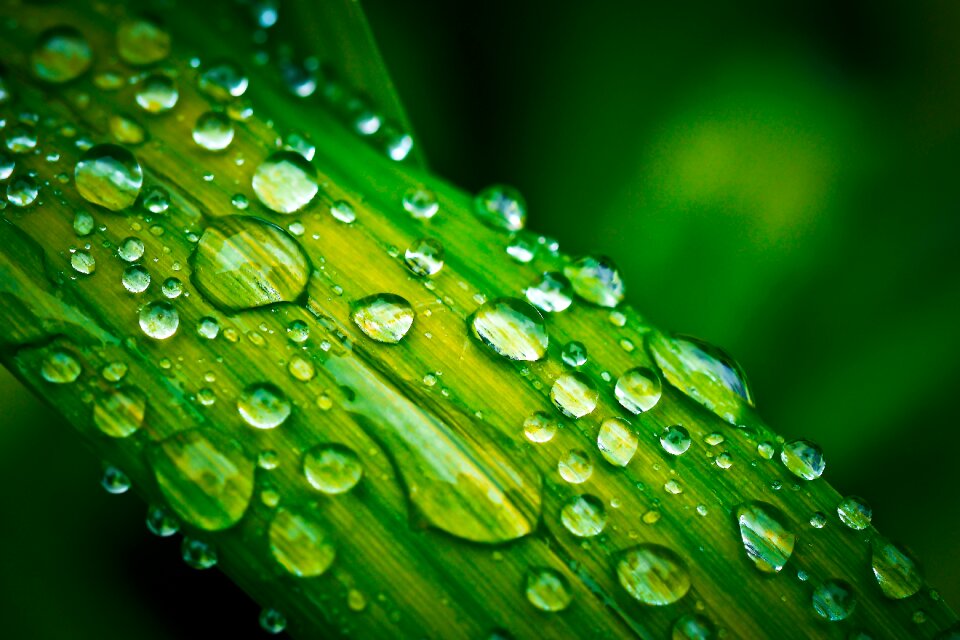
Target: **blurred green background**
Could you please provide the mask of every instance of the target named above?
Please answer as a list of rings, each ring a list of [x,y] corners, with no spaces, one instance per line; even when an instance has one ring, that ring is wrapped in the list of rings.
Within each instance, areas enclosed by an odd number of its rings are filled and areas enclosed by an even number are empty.
[[[960,116],[960,5],[955,2],[831,2],[541,3],[500,0],[472,3],[365,1],[371,22],[433,170],[470,191],[496,181],[517,185],[529,200],[531,229],[554,236],[571,254],[600,251],[613,257],[624,272],[630,301],[659,325],[702,337],[729,350],[748,371],[760,410],[781,434],[818,441],[827,454],[827,479],[842,492],[863,495],[874,507],[876,526],[920,555],[929,580],[954,607],[960,605],[960,469],[960,429],[954,404],[960,385]],[[0,595],[15,637],[62,637],[62,617],[72,620],[75,638],[162,638],[254,633],[258,609],[217,573],[182,569],[175,542],[149,537],[142,525],[143,507],[133,496],[110,497],[97,486],[101,468],[70,429],[1,374],[5,427],[0,429],[1,547]]]

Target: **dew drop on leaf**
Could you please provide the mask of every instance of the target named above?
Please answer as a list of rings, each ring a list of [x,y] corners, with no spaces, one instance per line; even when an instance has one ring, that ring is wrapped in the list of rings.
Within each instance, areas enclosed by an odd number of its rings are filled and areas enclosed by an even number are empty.
[[[601,423],[597,439],[597,444],[602,456],[612,465],[622,467],[627,466],[637,450],[639,442],[638,438],[629,422],[621,418],[613,417],[605,420]]]
[[[523,229],[527,215],[527,207],[524,198],[515,188],[504,185],[492,185],[479,192],[474,199],[474,212],[483,223],[494,228],[510,231],[517,231]]]
[[[228,62],[222,62],[207,67],[200,75],[198,79],[198,89],[209,97],[219,102],[225,102],[243,95],[248,87],[248,77],[235,65]]]
[[[538,411],[527,417],[524,422],[524,435],[529,441],[540,444],[548,442],[553,438],[557,431],[558,426],[551,416],[546,413]]]
[[[819,478],[825,470],[825,463],[822,452],[818,445],[805,440],[796,440],[784,445],[781,454],[781,460],[785,467],[795,475],[806,480],[813,480]]]
[[[270,523],[268,531],[269,547],[272,556],[282,568],[295,577],[306,578],[322,575],[330,566],[336,557],[336,551],[328,535],[322,526],[305,515],[281,508],[277,512]]]
[[[622,553],[617,563],[616,570],[620,584],[630,596],[645,604],[655,606],[664,606],[674,603],[686,595],[691,585],[689,571],[684,561],[673,551],[665,547],[651,543],[646,543],[631,548]]]
[[[210,111],[203,114],[197,119],[192,132],[193,141],[199,146],[208,151],[224,151],[233,141],[235,131],[232,121],[221,112]]]
[[[111,144],[101,144],[93,147],[84,153],[75,166],[75,183],[80,195],[87,201],[114,211],[118,211],[128,208],[136,201],[143,184],[143,172],[139,163],[132,153],[122,147]]]
[[[651,410],[659,402],[662,391],[660,379],[652,370],[640,367],[629,370],[620,376],[615,387],[615,395],[621,406],[633,414],[639,414]]]
[[[856,602],[852,587],[847,583],[841,580],[828,580],[815,588],[812,597],[813,608],[818,615],[830,621],[840,621],[849,617],[855,608]]]
[[[569,584],[566,578],[557,571],[546,568],[536,568],[529,571],[526,578],[526,596],[528,601],[539,610],[547,612],[557,612],[566,609],[572,601]]]
[[[173,78],[163,73],[152,73],[143,78],[137,88],[135,99],[140,108],[151,114],[161,114],[172,110],[177,104],[179,97],[178,86]]]
[[[237,401],[237,407],[241,416],[247,424],[258,429],[273,429],[285,422],[291,413],[292,409],[290,402],[284,393],[277,387],[269,383],[256,383],[245,388],[241,393]]]
[[[533,306],[517,298],[499,298],[484,303],[474,312],[469,321],[473,336],[495,353],[511,360],[530,361],[540,360],[546,355],[549,339],[543,318]]]
[[[864,499],[857,496],[848,496],[841,500],[837,508],[838,515],[841,521],[848,527],[855,530],[861,530],[867,528],[871,524],[873,512],[871,507]]]
[[[110,390],[94,400],[93,417],[93,422],[102,433],[114,438],[125,438],[139,430],[143,422],[147,403],[145,395],[137,388],[128,386]]]
[[[317,172],[311,163],[298,153],[291,151],[278,151],[267,158],[257,167],[252,180],[252,188],[262,204],[272,211],[284,214],[289,214],[301,210],[311,202],[319,191]]]
[[[542,311],[552,313],[561,312],[567,309],[572,303],[572,286],[565,276],[557,272],[547,272],[542,275],[540,282],[525,289],[524,294],[529,302]]]
[[[92,50],[83,35],[73,27],[59,26],[45,31],[40,35],[34,48],[31,53],[31,67],[35,76],[42,81],[57,84],[65,83],[80,77],[90,67],[93,57]]]
[[[736,510],[736,516],[742,542],[747,555],[758,570],[768,573],[776,573],[780,571],[792,554],[796,541],[796,535],[786,527],[784,514],[770,504],[754,501],[739,505]]]
[[[556,379],[551,388],[550,397],[554,404],[563,415],[577,419],[589,414],[596,408],[599,397],[599,393],[596,387],[586,375],[578,372],[563,373]]]
[[[409,331],[414,321],[415,314],[409,302],[405,299],[394,294],[384,293],[379,293],[358,300],[352,304],[351,318],[358,328],[370,338],[378,342],[389,344],[398,344]]]
[[[923,579],[915,562],[905,551],[892,543],[878,536],[871,541],[872,551],[872,559],[871,564],[873,573],[881,590],[886,597],[893,599],[902,599],[907,598],[917,593],[923,585]]]
[[[561,510],[561,520],[565,528],[572,534],[579,537],[590,537],[598,535],[603,531],[607,518],[603,502],[598,498],[588,494],[584,494],[572,498],[565,503]]]
[[[143,306],[139,315],[139,324],[144,334],[158,340],[170,339],[176,332],[179,325],[179,315],[175,308],[169,303],[164,301],[155,301]]]
[[[362,477],[363,468],[355,452],[344,445],[334,444],[319,445],[311,449],[305,454],[303,470],[306,478],[311,486],[318,491],[331,495],[346,493],[355,487]]]
[[[405,264],[411,272],[420,277],[429,277],[437,274],[444,267],[444,248],[440,242],[431,238],[418,238],[407,249],[404,256]]]
[[[561,477],[567,482],[574,484],[580,484],[587,481],[593,475],[593,464],[587,453],[581,450],[575,449],[567,452],[558,462],[558,471]]]
[[[170,35],[156,23],[144,18],[136,18],[123,21],[117,29],[116,39],[117,51],[123,61],[133,66],[147,66],[164,60],[170,53],[171,42]]]
[[[564,268],[564,274],[570,282],[575,294],[587,302],[603,307],[616,307],[623,300],[625,293],[624,285],[618,269],[610,259],[602,256],[584,256]]]
[[[683,427],[679,425],[673,425],[665,428],[659,437],[662,448],[668,453],[675,456],[681,455],[687,451],[691,444],[691,439],[687,430]]]
[[[45,381],[55,384],[68,384],[74,382],[80,375],[82,371],[82,367],[75,357],[66,351],[58,350],[54,350],[47,355],[43,360],[41,364],[40,373]]]
[[[218,560],[217,552],[214,546],[209,543],[193,538],[184,536],[181,546],[181,555],[183,560],[186,565],[194,569],[201,570],[209,569],[215,566]]]

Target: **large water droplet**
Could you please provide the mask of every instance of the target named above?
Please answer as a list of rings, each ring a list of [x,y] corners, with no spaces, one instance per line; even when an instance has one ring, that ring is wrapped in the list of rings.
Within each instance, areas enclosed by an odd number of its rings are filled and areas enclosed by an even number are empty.
[[[546,354],[549,339],[543,318],[537,310],[527,303],[515,298],[499,298],[485,303],[476,310],[469,320],[473,335],[481,342],[499,355],[512,360],[531,361],[541,360]]]
[[[439,241],[429,238],[421,238],[414,241],[406,251],[404,258],[407,266],[416,276],[427,277],[437,274],[442,268],[444,264],[444,247]]]
[[[338,444],[323,444],[315,447],[307,452],[304,458],[304,473],[310,485],[319,491],[333,495],[345,493],[353,489],[360,480],[363,473],[363,468],[356,454],[346,446]]]
[[[814,609],[819,616],[831,621],[840,621],[846,619],[853,611],[856,605],[852,587],[847,583],[841,580],[830,580],[816,587],[813,593],[812,600]]]
[[[147,403],[145,395],[138,389],[134,387],[122,387],[118,389],[111,390],[94,400],[93,421],[100,431],[113,438],[122,438],[130,436],[140,428],[143,422]]]
[[[687,430],[680,425],[673,425],[665,428],[660,436],[660,443],[664,450],[672,455],[677,456],[681,455],[687,451],[691,444],[691,439]]]
[[[629,422],[621,418],[614,417],[604,420],[600,427],[597,441],[599,449],[603,457],[612,465],[623,467],[627,466],[637,450],[639,441]]]
[[[904,599],[916,594],[921,588],[923,584],[923,579],[915,562],[906,552],[888,541],[878,537],[871,540],[872,552],[872,570],[879,586],[886,597],[893,599]]]
[[[281,508],[277,512],[270,524],[268,534],[270,551],[273,557],[287,572],[296,577],[307,578],[322,575],[330,567],[336,556],[335,548],[326,532],[319,523],[311,520],[305,515]]]
[[[609,308],[615,307],[624,299],[625,289],[618,269],[610,259],[602,256],[584,256],[564,268],[564,274],[569,280],[576,295],[590,303]]]
[[[870,525],[873,513],[872,509],[864,499],[857,496],[848,496],[839,503],[837,510],[841,521],[848,527],[855,530],[861,530],[866,528]]]
[[[570,604],[572,600],[569,583],[565,577],[557,571],[546,568],[535,568],[528,572],[526,580],[526,596],[529,602],[537,608],[546,612],[557,612],[566,609]]]
[[[72,27],[57,26],[42,33],[31,53],[31,65],[34,75],[41,80],[58,84],[68,82],[79,77],[90,67],[93,56],[90,46],[81,33]]]
[[[151,114],[159,114],[167,112],[175,107],[179,98],[179,93],[176,83],[172,77],[162,73],[154,73],[143,78],[138,87],[135,97],[137,104],[145,111]]]
[[[272,429],[282,424],[290,415],[292,408],[290,403],[285,394],[277,387],[269,383],[258,383],[246,387],[238,399],[237,406],[239,412],[245,422],[258,429]]]
[[[785,467],[795,475],[806,480],[813,480],[820,477],[825,469],[825,463],[821,449],[814,443],[804,440],[796,440],[784,445],[781,454],[781,460]]]
[[[571,498],[561,509],[561,520],[565,528],[574,535],[580,537],[590,537],[598,535],[603,531],[607,518],[603,502],[598,498],[588,494]]]
[[[662,392],[660,379],[654,372],[646,368],[634,368],[621,375],[616,384],[615,393],[620,405],[632,413],[637,414],[648,411],[658,404]]]
[[[555,381],[551,389],[550,396],[556,407],[567,417],[580,418],[592,412],[596,407],[599,397],[599,393],[595,386],[586,375],[578,372],[561,374]]]
[[[78,191],[87,201],[114,211],[119,211],[127,208],[135,202],[143,184],[143,173],[139,163],[132,153],[122,147],[111,144],[101,144],[93,147],[83,154],[75,168],[75,180]]]
[[[116,41],[119,56],[125,62],[134,66],[147,66],[161,61],[169,55],[171,43],[169,34],[154,22],[144,18],[128,19],[121,23],[117,30]]]
[[[291,151],[280,151],[271,155],[256,169],[252,181],[253,190],[259,199],[266,207],[274,212],[288,214],[298,211],[310,203],[319,191],[316,169],[301,154]]]
[[[154,301],[144,306],[141,310],[139,316],[139,323],[142,330],[147,336],[159,340],[168,339],[176,333],[179,325],[179,315],[175,308],[170,303],[163,301]]]
[[[394,294],[380,293],[363,298],[353,303],[351,317],[354,323],[370,338],[381,343],[396,344],[400,342],[410,329],[414,321],[415,315],[413,309],[407,300]]]
[[[540,282],[525,289],[524,293],[527,299],[535,306],[542,311],[554,313],[566,310],[572,303],[572,287],[566,277],[559,273],[553,272],[544,273]]]
[[[679,336],[671,337],[655,331],[648,334],[647,344],[663,374],[671,385],[730,423],[737,424],[745,407],[752,406],[753,400],[745,375],[737,363],[727,354],[718,348],[693,338]]]
[[[517,231],[523,228],[526,222],[527,208],[524,198],[515,188],[503,185],[493,185],[482,190],[474,197],[474,211],[481,221],[491,227],[511,231]]]
[[[222,151],[230,145],[234,137],[234,127],[232,121],[223,113],[211,111],[201,115],[195,124],[192,135],[196,144],[209,151]]]
[[[225,102],[243,95],[248,88],[248,79],[238,67],[228,61],[207,67],[200,75],[198,79],[198,88],[209,97],[220,102]]]
[[[164,440],[150,449],[149,456],[158,485],[170,505],[181,519],[200,529],[211,531],[226,529],[240,521],[250,502],[254,486],[254,461],[246,455],[238,442],[216,431],[193,429],[180,432]]]
[[[785,516],[773,506],[759,501],[743,503],[735,510],[744,548],[758,570],[764,572],[775,573],[780,571],[792,554],[797,537],[784,526]]]
[[[221,309],[238,310],[259,307],[275,303],[296,301],[306,287],[310,272],[309,262],[300,244],[280,227],[255,218],[238,216],[228,216],[219,219],[206,228],[197,245],[192,258],[194,284],[207,300]]]
[[[623,553],[617,563],[617,574],[620,583],[627,593],[637,600],[647,605],[660,606],[672,604],[687,594],[691,585],[689,572],[685,562],[673,551],[662,546],[650,543],[646,543],[631,548]]]

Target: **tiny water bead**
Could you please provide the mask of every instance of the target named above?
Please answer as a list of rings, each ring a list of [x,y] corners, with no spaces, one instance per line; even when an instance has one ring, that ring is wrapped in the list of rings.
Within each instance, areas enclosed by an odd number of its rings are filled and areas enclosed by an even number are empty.
[[[871,568],[881,590],[886,597],[893,599],[903,599],[912,596],[918,592],[923,585],[923,579],[915,562],[906,552],[888,541],[878,537],[871,541],[872,553]]]
[[[620,304],[625,296],[625,288],[618,269],[611,259],[602,256],[584,256],[564,268],[564,274],[570,282],[575,294],[587,302],[603,307],[612,308]]]
[[[92,50],[83,35],[73,27],[59,26],[45,31],[40,35],[34,48],[31,53],[31,68],[35,76],[42,81],[57,84],[66,83],[79,77],[89,69],[93,58]]]
[[[43,360],[41,364],[40,371],[41,377],[48,382],[55,384],[68,384],[74,382],[80,375],[82,371],[82,367],[75,357],[66,351],[60,350],[54,350],[47,355]]]
[[[665,428],[659,437],[662,448],[668,453],[675,456],[681,455],[688,450],[691,444],[691,439],[687,430],[680,425],[673,425]]]
[[[128,292],[136,294],[144,292],[149,286],[151,281],[151,277],[145,268],[139,265],[133,265],[125,269],[122,275],[122,283],[124,287]]]
[[[660,379],[652,370],[641,367],[629,370],[620,376],[615,387],[615,395],[621,406],[633,414],[639,414],[651,410],[659,402],[662,392]]]
[[[419,238],[412,243],[405,253],[404,259],[406,265],[411,272],[420,277],[430,277],[440,272],[444,265],[445,254],[443,245],[438,241],[431,238]]]
[[[176,106],[179,98],[179,92],[175,80],[166,74],[158,73],[153,73],[142,79],[138,86],[135,99],[140,108],[149,113],[154,115],[168,112]]]
[[[165,301],[155,301],[143,306],[139,315],[139,324],[144,334],[159,341],[171,338],[177,331],[179,324],[179,314],[171,304]]]
[[[717,637],[716,627],[709,619],[704,616],[697,614],[685,614],[676,620],[672,627],[671,640],[711,640]]]
[[[145,246],[142,240],[136,237],[128,237],[119,244],[117,252],[119,257],[126,262],[135,262],[143,256],[145,250]]]
[[[819,478],[825,470],[825,463],[821,449],[814,443],[804,440],[796,440],[784,445],[781,452],[781,460],[785,467],[795,475],[806,480],[813,480]]]
[[[27,175],[20,175],[13,178],[7,185],[6,193],[7,201],[12,205],[18,207],[26,207],[33,204],[39,194],[40,187],[36,180],[31,176]]]
[[[830,621],[841,621],[850,616],[855,608],[856,602],[852,587],[847,583],[841,580],[829,580],[817,586],[812,595],[813,607],[817,614]]]
[[[322,526],[305,515],[282,508],[277,511],[269,526],[268,535],[270,552],[275,561],[292,576],[303,578],[315,577],[324,574],[335,559],[336,551],[328,535]]]
[[[411,305],[407,300],[395,294],[379,293],[355,301],[352,305],[351,318],[356,326],[367,336],[375,341],[387,344],[398,344],[409,331],[415,319],[415,314]]]
[[[785,518],[784,514],[770,504],[754,501],[739,505],[735,511],[743,545],[748,557],[752,560],[756,568],[762,572],[771,573],[779,572],[793,553],[796,537],[784,524]]]
[[[117,52],[123,61],[133,66],[146,66],[162,61],[169,55],[171,44],[170,35],[153,21],[143,18],[127,19],[119,25],[116,35]]]
[[[473,336],[495,353],[511,360],[528,361],[538,361],[546,355],[549,340],[544,319],[534,307],[524,301],[514,298],[499,298],[484,303],[474,312],[469,321]]]
[[[591,476],[593,472],[593,465],[587,453],[581,450],[570,450],[558,461],[558,471],[561,477],[566,481],[572,484],[580,484],[587,481]]]
[[[558,612],[567,608],[572,603],[572,596],[569,583],[565,577],[557,571],[547,568],[534,568],[527,573],[525,591],[527,599],[533,606],[542,611],[549,612]]]
[[[363,473],[363,468],[355,452],[342,444],[323,444],[310,449],[304,457],[303,469],[305,477],[314,489],[330,495],[336,495],[348,492],[355,487],[362,477]]]
[[[337,200],[330,205],[330,214],[336,219],[346,224],[352,224],[356,219],[356,214],[354,206],[345,200]]]
[[[612,465],[622,467],[627,466],[637,450],[639,443],[638,438],[629,422],[621,418],[613,417],[603,421],[600,427],[597,439],[597,443],[602,456]]]
[[[124,387],[111,390],[94,400],[93,422],[102,433],[114,438],[125,438],[139,430],[142,425],[146,411],[147,401],[145,395],[138,389],[134,387]]]
[[[75,272],[85,275],[90,275],[94,273],[96,269],[96,260],[89,252],[82,250],[77,250],[71,256],[71,266]]]
[[[261,612],[259,618],[260,627],[266,632],[270,634],[275,635],[283,632],[286,628],[287,623],[286,618],[281,612],[273,608],[264,608]]]
[[[525,225],[527,214],[527,205],[519,191],[512,187],[504,185],[492,185],[479,192],[474,198],[473,204],[475,213],[482,222],[491,227],[511,231],[520,231]]]
[[[670,336],[654,331],[647,334],[647,345],[663,375],[671,385],[731,424],[737,424],[744,409],[753,405],[753,398],[743,370],[727,353],[716,347],[691,337],[681,336]]]
[[[209,97],[219,102],[225,102],[243,95],[248,87],[248,77],[235,65],[228,62],[221,62],[208,67],[198,76],[198,89]]]
[[[596,408],[599,397],[599,392],[594,384],[585,374],[578,372],[561,374],[552,385],[550,395],[552,401],[559,411],[565,416],[577,419],[589,414]]]
[[[430,219],[438,213],[439,209],[439,203],[436,196],[432,191],[421,188],[413,188],[405,192],[402,201],[403,208],[415,218],[424,219]]]
[[[685,562],[673,551],[665,547],[651,543],[646,543],[628,549],[621,555],[616,568],[620,584],[630,596],[645,604],[655,606],[664,606],[674,603],[687,594],[691,585],[689,572]]]
[[[306,288],[310,270],[308,258],[297,240],[278,226],[256,218],[241,216],[226,216],[218,219],[204,230],[192,256],[193,270],[193,282],[204,298],[219,308],[231,311],[260,307],[280,302],[294,302]]]
[[[136,200],[143,184],[143,170],[133,154],[124,148],[113,144],[101,144],[87,150],[75,166],[75,182],[80,195],[89,202],[106,208],[113,211],[119,211],[130,207]]]
[[[837,510],[840,519],[848,528],[856,530],[862,530],[870,526],[873,514],[872,509],[864,499],[857,496],[848,496],[839,503]]]
[[[101,481],[101,485],[108,493],[117,495],[125,493],[131,488],[131,482],[127,475],[119,469],[113,466],[107,466],[104,471]]]
[[[184,536],[181,546],[181,555],[184,562],[188,566],[194,569],[201,570],[209,569],[215,566],[218,560],[216,549],[210,543]]]
[[[562,360],[568,366],[575,369],[582,367],[587,361],[587,352],[586,348],[581,342],[575,341],[570,341],[563,346],[561,353]]]
[[[565,528],[572,534],[579,537],[590,537],[598,535],[603,531],[607,520],[605,508],[600,498],[587,494],[572,497],[561,509],[561,520]]]
[[[178,520],[165,508],[160,506],[151,505],[147,511],[145,522],[148,529],[151,533],[159,537],[169,537],[175,535],[179,530],[180,525]]]
[[[291,151],[279,151],[270,155],[257,168],[252,179],[252,188],[262,204],[272,211],[284,214],[289,214],[301,210],[311,202],[319,191],[317,172],[311,163],[298,153]]]
[[[235,131],[232,121],[223,113],[211,111],[201,115],[196,122],[192,132],[194,142],[199,146],[209,151],[221,151],[226,149],[233,140]]]
[[[540,444],[548,442],[553,438],[557,431],[558,427],[557,423],[546,413],[538,411],[527,417],[524,422],[524,434],[526,438],[532,442]]]
[[[572,286],[565,276],[557,272],[547,272],[542,275],[540,282],[525,289],[524,294],[528,301],[542,311],[552,313],[562,312],[572,304]]]
[[[258,383],[246,387],[237,400],[237,409],[244,421],[251,426],[258,429],[272,429],[282,424],[290,416],[292,408],[290,402],[284,393],[277,387],[269,383]]]

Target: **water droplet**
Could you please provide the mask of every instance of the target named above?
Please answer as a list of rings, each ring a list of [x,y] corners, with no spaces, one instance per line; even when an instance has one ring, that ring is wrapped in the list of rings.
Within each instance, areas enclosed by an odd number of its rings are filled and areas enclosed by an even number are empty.
[[[568,366],[577,369],[583,366],[587,361],[587,351],[585,346],[581,343],[577,341],[570,341],[563,346],[561,354],[563,362]]]
[[[521,231],[511,238],[506,248],[506,252],[510,257],[518,262],[525,264],[531,262],[535,256],[538,246],[536,236],[526,231]]]
[[[219,102],[225,102],[243,95],[248,88],[248,79],[238,67],[228,61],[207,67],[200,75],[198,79],[198,89],[209,97]]]
[[[492,185],[479,192],[474,199],[474,211],[481,221],[494,228],[512,231],[517,231],[523,229],[527,215],[527,207],[524,199],[516,188],[503,185]]]
[[[140,428],[143,422],[147,403],[145,395],[138,389],[134,387],[124,387],[111,390],[94,400],[93,421],[99,430],[110,437],[121,438],[130,436]]]
[[[139,265],[133,265],[125,269],[122,275],[122,283],[125,289],[131,293],[141,293],[147,289],[152,279],[146,269]]]
[[[87,251],[78,250],[73,253],[71,257],[71,265],[75,272],[85,275],[89,275],[94,273],[96,268],[96,262],[93,256]]]
[[[555,405],[565,416],[573,418],[580,418],[592,412],[596,407],[599,397],[599,392],[587,376],[577,371],[560,375],[555,381],[551,389],[550,396]]]
[[[401,132],[394,132],[389,129],[386,130],[387,139],[385,147],[388,157],[397,162],[403,161],[413,149],[414,143],[413,139],[409,134]]]
[[[365,609],[367,605],[367,600],[363,593],[355,589],[350,589],[348,592],[347,601],[348,607],[353,611],[359,612]]]
[[[58,26],[41,33],[31,55],[31,64],[34,75],[41,80],[55,84],[65,83],[80,77],[90,67],[93,56],[90,46],[81,33],[72,27]]]
[[[170,54],[170,35],[155,23],[143,18],[137,18],[124,21],[118,28],[116,38],[118,53],[121,59],[133,66],[147,66],[163,60]]]
[[[425,189],[412,188],[404,194],[402,202],[404,209],[414,217],[421,219],[429,219],[435,216],[439,210],[439,203],[435,195],[432,191]]]
[[[28,175],[19,175],[14,178],[8,183],[6,193],[8,202],[13,205],[19,207],[25,207],[31,205],[36,199],[39,193],[39,186],[35,179]]]
[[[558,472],[564,480],[572,484],[580,484],[588,480],[591,476],[593,472],[593,465],[587,453],[581,450],[570,450],[558,461]]]
[[[527,439],[535,443],[544,443],[550,441],[556,433],[558,426],[556,422],[546,413],[537,411],[524,420],[524,434]]]
[[[311,202],[319,190],[316,169],[301,154],[291,151],[279,151],[271,155],[261,163],[255,172],[252,181],[253,190],[262,204],[274,212],[287,214],[299,211]]]
[[[622,554],[617,564],[617,573],[620,584],[630,596],[645,604],[656,606],[662,606],[672,604],[685,596],[691,585],[689,572],[685,563],[676,553],[662,546],[650,543],[646,543],[630,548]]]
[[[117,382],[124,378],[127,373],[128,369],[127,365],[124,362],[116,361],[107,364],[101,369],[101,374],[104,379],[110,382]]]
[[[249,505],[254,485],[254,462],[244,452],[240,443],[218,432],[206,429],[192,429],[179,432],[152,447],[149,455],[158,486],[170,505],[180,518],[199,529],[214,531],[226,529],[240,521]]]
[[[224,114],[220,112],[209,111],[199,117],[193,129],[193,139],[197,145],[209,151],[221,151],[227,148],[234,138],[234,127],[232,121]]]
[[[625,296],[625,289],[619,271],[614,263],[608,258],[601,256],[584,256],[564,268],[564,274],[569,280],[576,295],[586,301],[599,306],[611,308],[620,304]]]
[[[846,619],[853,611],[856,605],[856,601],[854,597],[852,587],[847,583],[841,580],[830,580],[816,587],[813,593],[812,600],[814,609],[819,616],[831,621],[840,621]]]
[[[444,247],[439,241],[429,238],[419,238],[412,243],[405,253],[405,262],[410,271],[421,277],[429,277],[438,273],[444,265]]]
[[[737,424],[745,408],[753,405],[753,399],[744,372],[730,356],[720,349],[694,338],[679,336],[672,337],[656,332],[649,332],[647,340],[648,346],[667,381],[676,388],[731,424]]]
[[[351,317],[356,326],[362,330],[365,335],[378,342],[389,344],[398,344],[409,331],[414,321],[415,315],[413,309],[407,300],[397,295],[386,293],[380,293],[363,298],[353,303]]]
[[[338,444],[322,444],[313,448],[305,454],[303,471],[311,486],[317,490],[327,494],[334,495],[345,493],[353,489],[360,480],[363,473],[363,468],[356,454],[346,446]]]
[[[168,210],[170,203],[170,198],[168,192],[163,188],[158,186],[154,186],[147,189],[144,194],[142,201],[143,208],[154,214],[162,214]]]
[[[48,382],[56,384],[68,384],[74,382],[80,375],[82,371],[82,367],[75,357],[66,351],[56,350],[51,352],[43,359],[40,370],[41,376]]]
[[[302,382],[307,382],[313,379],[315,375],[315,369],[312,363],[308,360],[299,356],[293,356],[288,363],[288,371],[293,377]]]
[[[893,599],[902,599],[907,598],[917,593],[923,585],[923,579],[914,560],[903,550],[888,541],[878,537],[871,540],[872,552],[872,570],[879,586],[886,597]]]
[[[310,328],[303,320],[294,320],[287,326],[287,334],[289,339],[294,342],[300,344],[305,342],[309,339],[310,333]]]
[[[873,513],[872,509],[864,499],[856,496],[848,496],[839,503],[837,510],[839,516],[842,522],[848,527],[855,530],[861,530],[866,528],[870,525]]]
[[[33,126],[29,126],[25,124],[19,124],[10,127],[5,136],[5,143],[8,150],[12,153],[20,155],[31,153],[36,147],[38,142],[36,130]]]
[[[627,466],[637,450],[639,441],[629,422],[621,418],[615,417],[604,420],[600,427],[597,441],[599,449],[603,457],[612,465],[623,467]]]
[[[146,130],[138,123],[134,120],[123,115],[116,114],[111,116],[108,123],[111,134],[116,141],[124,144],[137,145],[142,143],[146,138]]]
[[[292,408],[290,403],[285,394],[277,387],[269,383],[258,383],[246,387],[237,401],[237,407],[240,414],[249,425],[258,429],[272,429],[282,424],[290,415]]]
[[[772,459],[775,453],[775,448],[773,444],[767,441],[765,441],[758,444],[757,449],[758,454],[762,458],[766,460]]]
[[[603,502],[598,498],[587,493],[570,499],[561,509],[561,520],[565,528],[574,535],[580,537],[591,537],[600,534],[604,529],[607,518]]]
[[[136,237],[128,237],[121,242],[118,248],[118,254],[121,259],[127,262],[135,262],[143,256],[145,249],[143,241]]]
[[[664,429],[660,436],[660,443],[664,450],[672,455],[677,456],[681,455],[687,451],[691,444],[691,439],[687,430],[683,427],[679,425],[673,425]]]
[[[825,469],[825,463],[821,449],[814,443],[804,440],[796,440],[784,445],[781,454],[781,460],[785,467],[795,475],[806,480],[813,480],[820,477]]]
[[[545,272],[539,283],[525,289],[524,293],[527,299],[540,310],[551,313],[565,311],[572,303],[572,286],[565,276],[556,272]]]
[[[342,200],[338,200],[331,204],[330,213],[334,218],[346,224],[352,224],[356,219],[356,213],[353,205],[346,201]]]
[[[108,493],[117,495],[125,493],[131,488],[131,482],[127,475],[119,469],[113,466],[107,466],[104,471],[101,481],[101,485]]]
[[[199,570],[209,569],[215,566],[218,560],[216,550],[210,543],[184,536],[181,546],[181,553],[183,561],[190,567]]]
[[[180,525],[178,520],[174,517],[163,507],[151,505],[148,509],[145,521],[148,529],[151,533],[159,537],[169,537],[175,535],[179,530]]]
[[[207,300],[222,309],[237,310],[259,307],[279,302],[294,302],[305,289],[310,271],[309,262],[299,243],[280,227],[255,218],[236,216],[225,216],[206,228],[197,245],[192,258],[194,284]]]
[[[16,166],[16,162],[13,158],[2,153],[0,153],[0,181],[4,181],[10,178]]]
[[[152,114],[159,114],[167,112],[175,107],[179,98],[179,93],[175,80],[169,76],[161,73],[154,73],[143,78],[138,87],[135,98],[138,105],[145,111]]]
[[[709,619],[704,616],[696,614],[685,614],[675,621],[672,628],[671,640],[713,640],[716,636],[716,629],[713,623]]]
[[[278,563],[291,575],[303,578],[315,577],[325,573],[334,560],[336,553],[333,545],[324,529],[317,523],[300,514],[280,508],[269,525],[268,535],[271,554]]]
[[[557,612],[566,609],[570,604],[572,600],[569,583],[565,577],[555,570],[544,568],[536,568],[529,571],[526,578],[526,596],[529,602],[538,609],[547,612]]]
[[[163,301],[155,301],[149,303],[142,308],[139,315],[139,323],[142,330],[147,336],[159,340],[170,339],[176,332],[179,325],[179,315],[176,310],[170,303]]]
[[[273,608],[264,608],[261,612],[259,618],[259,622],[262,629],[266,632],[273,635],[282,633],[286,628],[287,622],[285,616],[279,611]]]
[[[813,527],[817,529],[821,529],[825,526],[827,522],[825,514],[821,512],[815,512],[810,516],[809,524]]]
[[[93,147],[83,154],[75,169],[75,180],[77,189],[82,197],[92,203],[114,211],[119,211],[131,206],[139,195],[143,182],[143,173],[139,163],[132,153],[122,147],[111,144],[101,144]]]
[[[792,554],[797,537],[785,527],[785,515],[771,505],[757,501],[742,504],[735,510],[743,544],[748,556],[760,572],[775,573],[780,571]]]
[[[482,304],[469,319],[474,337],[499,355],[512,360],[533,361],[540,360],[546,355],[549,339],[543,318],[537,310],[527,303],[515,298],[499,298]]]
[[[622,407],[634,414],[639,414],[651,410],[659,402],[662,392],[660,378],[650,369],[639,367],[630,370],[621,375],[616,383],[615,394]]]

